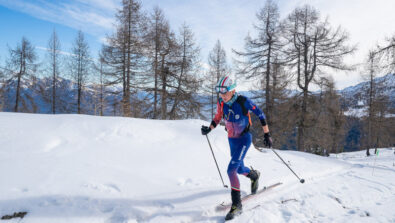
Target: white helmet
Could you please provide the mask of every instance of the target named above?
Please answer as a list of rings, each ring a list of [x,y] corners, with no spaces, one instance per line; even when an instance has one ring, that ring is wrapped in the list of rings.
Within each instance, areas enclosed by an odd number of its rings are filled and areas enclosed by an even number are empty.
[[[228,76],[223,76],[225,77],[220,78],[218,82],[215,87],[216,92],[224,94],[236,88],[236,83],[233,83],[232,79]]]

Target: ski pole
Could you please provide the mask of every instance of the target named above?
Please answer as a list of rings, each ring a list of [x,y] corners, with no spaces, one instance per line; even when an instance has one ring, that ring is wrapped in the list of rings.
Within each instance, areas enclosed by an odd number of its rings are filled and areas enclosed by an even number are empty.
[[[300,183],[304,183],[305,181],[304,179],[300,179],[298,176],[289,166],[281,157],[282,156],[278,156],[280,155],[272,148],[272,150],[281,160],[292,172],[295,176],[299,179]]]
[[[226,185],[225,184],[222,177],[221,173],[216,160],[214,153],[212,149],[211,144],[207,135],[206,136],[207,140],[213,156],[215,162],[220,176],[222,182],[224,187],[227,188],[229,187]]]

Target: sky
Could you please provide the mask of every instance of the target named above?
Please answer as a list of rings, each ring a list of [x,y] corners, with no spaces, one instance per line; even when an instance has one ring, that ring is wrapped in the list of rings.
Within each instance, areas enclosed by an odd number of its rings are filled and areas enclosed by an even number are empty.
[[[75,37],[78,30],[83,31],[89,43],[92,56],[96,56],[106,36],[113,32],[115,20],[114,15],[121,1],[119,0],[0,0],[0,64],[4,63],[8,53],[8,47],[15,47],[23,36],[27,37],[43,55],[52,31],[55,29],[60,39],[62,51],[70,52],[71,44]],[[201,49],[201,61],[206,64],[209,51],[215,46],[216,40],[220,40],[226,51],[229,64],[235,57],[231,49],[243,50],[244,39],[249,32],[254,37],[255,31],[252,25],[257,22],[256,15],[257,11],[264,6],[265,0],[143,0],[142,5],[144,11],[151,12],[154,6],[162,8],[175,33],[184,22],[190,26]],[[296,7],[309,4],[315,7],[320,13],[322,19],[328,18],[333,27],[340,26],[350,34],[349,44],[357,45],[358,49],[353,55],[346,58],[347,62],[354,64],[362,64],[369,50],[378,44],[382,43],[386,38],[395,34],[393,23],[395,15],[392,11],[395,7],[395,0],[274,0],[279,6],[281,18],[285,18]],[[339,90],[362,81],[360,74],[361,68],[351,72],[330,72]],[[243,91],[249,88],[249,83],[240,84]]]

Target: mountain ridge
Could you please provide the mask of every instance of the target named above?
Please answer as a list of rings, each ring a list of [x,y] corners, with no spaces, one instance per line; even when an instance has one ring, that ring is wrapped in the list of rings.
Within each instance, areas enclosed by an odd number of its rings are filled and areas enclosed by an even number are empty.
[[[33,81],[25,81],[22,86],[21,95],[24,100],[23,105],[27,111],[46,114],[51,113],[51,99],[48,95],[52,89],[48,83],[52,81],[51,78],[38,78]],[[367,101],[366,100],[368,92],[369,82],[365,81],[355,85],[347,87],[341,90],[336,91],[341,97],[341,103],[344,110],[355,109],[360,109],[367,106]],[[75,112],[77,106],[70,101],[76,101],[76,84],[69,79],[59,78],[58,81],[59,88],[64,90],[61,92],[57,92],[59,99],[59,103],[63,103],[65,105],[59,105],[56,113],[66,114]],[[388,74],[374,79],[376,85],[381,85],[382,94],[388,97],[388,102],[391,108],[395,108],[395,74]],[[92,103],[98,98],[95,88],[98,89],[97,85],[91,84],[86,86],[83,96],[83,110],[85,110],[87,114],[97,114],[96,108],[92,108]],[[15,103],[15,82],[11,82],[9,90],[5,97],[4,101],[0,102],[3,106],[3,111],[13,111],[13,106]],[[120,96],[113,95],[107,91],[103,97],[108,101],[107,104],[112,105],[121,100]],[[104,115],[115,115],[113,107],[108,106],[104,112]],[[241,94],[252,97],[258,91],[240,91]],[[141,92],[137,97],[142,98],[148,97],[150,93],[145,92]],[[207,96],[203,95],[199,95],[201,101],[207,100]],[[289,96],[294,95],[296,91],[288,90]],[[117,90],[117,87],[107,87],[107,89],[111,89],[111,91]],[[259,103],[264,103],[264,98],[262,99],[257,99]],[[44,92],[47,96],[40,95],[38,91]]]

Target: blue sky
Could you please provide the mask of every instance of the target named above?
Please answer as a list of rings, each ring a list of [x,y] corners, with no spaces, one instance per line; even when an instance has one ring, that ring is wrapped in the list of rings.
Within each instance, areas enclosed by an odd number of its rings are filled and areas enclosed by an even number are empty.
[[[14,48],[24,35],[36,46],[42,61],[45,48],[52,31],[55,27],[60,39],[62,50],[68,52],[78,30],[83,31],[89,43],[92,56],[96,56],[106,35],[113,33],[114,15],[121,0],[0,0],[0,64],[3,64],[8,53],[7,45]],[[195,34],[196,39],[201,48],[202,63],[206,63],[208,53],[213,47],[218,38],[226,49],[229,63],[233,56],[231,49],[242,50],[245,36],[249,33],[254,36],[253,22],[256,22],[255,14],[264,4],[265,0],[142,0],[143,10],[150,12],[154,6],[158,6],[164,10],[166,16],[169,20],[172,28],[175,32],[185,22],[190,25]],[[334,27],[340,25],[350,33],[350,44],[358,44],[358,50],[352,57],[346,58],[350,63],[361,64],[369,49],[382,42],[385,38],[395,34],[395,28],[392,24],[395,20],[395,15],[392,11],[395,7],[395,0],[277,0],[280,10],[281,17],[283,18],[296,7],[307,3],[318,9],[321,13],[322,18],[328,17],[330,22]],[[360,73],[362,69],[349,73],[333,73],[337,88],[341,89],[347,86],[355,84],[361,81]]]
[[[100,48],[101,44],[100,38],[104,37],[106,32],[101,32],[101,30],[88,23],[84,24],[85,23],[78,24],[70,17],[69,22],[63,21],[59,18],[54,20],[50,16],[41,14],[33,10],[29,11],[29,8],[24,8],[19,5],[13,5],[14,2],[10,1],[5,4],[4,1],[0,0],[0,32],[4,34],[0,36],[0,62],[3,62],[8,55],[8,46],[14,48],[24,35],[37,48],[37,52],[42,59],[45,52],[43,48],[47,47],[49,38],[55,28],[56,31],[61,44],[61,50],[69,53],[73,42],[79,29],[83,31],[86,39],[89,43],[92,56],[95,56]],[[26,2],[31,2],[28,4],[39,4],[40,1],[23,1]],[[54,16],[59,12],[55,10],[52,12]]]

